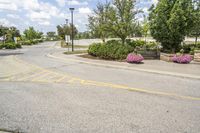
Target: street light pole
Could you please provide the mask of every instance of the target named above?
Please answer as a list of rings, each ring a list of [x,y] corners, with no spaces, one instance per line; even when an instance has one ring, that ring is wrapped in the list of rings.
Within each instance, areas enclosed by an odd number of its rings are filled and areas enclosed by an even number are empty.
[[[71,12],[71,17],[72,31],[71,35],[72,37],[72,53],[74,50],[74,32],[73,19],[73,11],[76,9],[74,8],[69,8]]]
[[[66,19],[66,26],[68,26],[68,21],[70,20]]]

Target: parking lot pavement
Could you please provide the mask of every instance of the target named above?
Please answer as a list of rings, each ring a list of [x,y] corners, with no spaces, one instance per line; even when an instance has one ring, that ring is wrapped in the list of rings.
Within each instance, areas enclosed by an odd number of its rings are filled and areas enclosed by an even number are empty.
[[[46,55],[56,52],[62,52],[62,50],[55,48],[52,42],[25,48],[22,53],[24,54],[0,56],[0,63],[1,65],[0,74],[10,72],[8,77],[4,77],[0,79],[0,131],[5,131],[29,133],[61,133],[65,132],[74,133],[113,133],[129,132],[146,133],[174,132],[181,133],[196,133],[200,131],[200,93],[199,88],[200,84],[199,80],[162,75],[151,73],[106,67],[92,65],[74,61],[69,61],[50,58]]]

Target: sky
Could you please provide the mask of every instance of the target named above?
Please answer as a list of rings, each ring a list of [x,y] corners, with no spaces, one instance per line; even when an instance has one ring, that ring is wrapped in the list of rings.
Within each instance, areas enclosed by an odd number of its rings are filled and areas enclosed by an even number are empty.
[[[65,19],[69,19],[69,22],[71,22],[71,17],[69,8],[71,7],[75,8],[74,15],[74,23],[80,32],[87,31],[88,15],[91,15],[93,10],[96,6],[98,2],[105,2],[106,0],[0,0],[0,25],[9,26],[14,26],[18,28],[21,32],[23,31],[30,26],[32,26],[39,31],[41,31],[45,33],[49,31],[56,31],[56,27],[57,25],[61,25],[66,23]],[[158,0],[137,0],[137,5],[135,6],[139,9],[142,9],[147,16],[148,13],[148,9],[152,4],[156,4]],[[142,15],[138,15],[137,18],[138,20],[142,20]]]

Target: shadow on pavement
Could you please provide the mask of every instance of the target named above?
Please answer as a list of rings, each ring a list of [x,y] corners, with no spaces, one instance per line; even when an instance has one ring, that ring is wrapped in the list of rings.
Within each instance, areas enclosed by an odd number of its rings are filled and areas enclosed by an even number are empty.
[[[25,53],[0,53],[0,56],[6,56],[17,55],[21,55]]]

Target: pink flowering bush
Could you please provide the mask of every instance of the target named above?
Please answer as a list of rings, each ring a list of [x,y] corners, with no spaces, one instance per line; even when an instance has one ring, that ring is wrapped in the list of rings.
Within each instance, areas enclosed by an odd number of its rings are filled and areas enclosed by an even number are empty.
[[[182,54],[180,55],[175,55],[172,59],[172,61],[176,63],[187,64],[191,62],[192,60],[192,59],[191,55],[186,55]]]
[[[138,54],[130,53],[129,55],[128,53],[127,59],[126,59],[128,63],[141,63],[144,59],[142,55]]]

